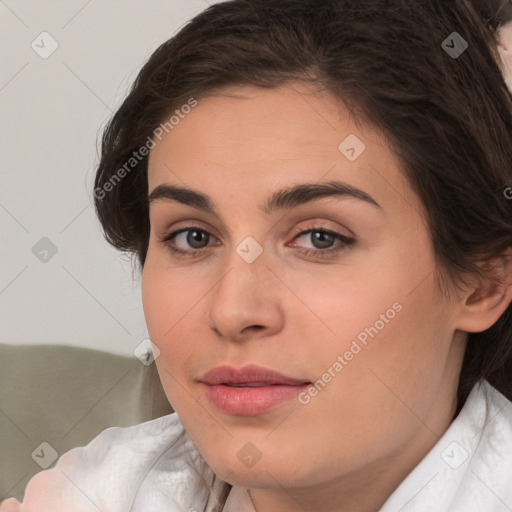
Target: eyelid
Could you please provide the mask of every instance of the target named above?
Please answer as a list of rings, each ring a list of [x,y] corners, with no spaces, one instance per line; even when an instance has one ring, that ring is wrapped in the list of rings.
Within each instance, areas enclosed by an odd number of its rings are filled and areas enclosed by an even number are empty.
[[[348,239],[355,238],[355,234],[347,228],[344,228],[350,233],[346,234],[340,232],[338,228],[331,228],[326,226],[326,221],[313,220],[311,221],[304,221],[309,223],[305,226],[298,227],[294,229],[291,236],[295,238],[299,235],[305,234],[307,232],[316,230],[325,232],[330,234],[334,236],[338,236],[342,238]]]
[[[185,220],[170,223],[166,223],[166,226],[160,230],[161,229],[156,229],[157,233],[160,231],[161,235],[156,235],[162,240],[174,233],[180,232],[189,229],[196,229],[204,231],[218,239],[219,237],[212,234],[212,231],[217,231],[209,224],[201,220],[194,218],[189,218]]]
[[[209,238],[218,239],[215,235],[211,234],[208,230],[196,225],[189,226],[185,226],[180,228],[174,229],[168,233],[164,234],[162,238],[160,238],[160,242],[166,245],[170,245],[171,240],[175,239],[178,236],[184,232],[196,230],[201,231],[207,234]],[[190,253],[194,251],[203,251],[206,247],[210,247],[210,244],[204,248],[196,249],[192,249],[185,252]]]
[[[316,258],[332,258],[336,257],[338,253],[346,252],[356,246],[356,238],[347,236],[332,229],[317,225],[313,225],[309,227],[300,229],[294,236],[292,242],[298,238],[305,236],[314,232],[322,232],[327,234],[338,240],[338,244],[331,247],[322,249],[298,247],[298,252],[306,256],[312,256]],[[292,247],[297,247],[296,245],[292,245]]]
[[[292,241],[310,234],[316,232],[321,232],[340,240],[346,243],[350,241],[351,239],[340,233],[330,230],[324,228],[320,228],[316,227],[316,228],[301,230],[294,236]],[[323,250],[319,249],[317,250],[324,252],[329,249]]]

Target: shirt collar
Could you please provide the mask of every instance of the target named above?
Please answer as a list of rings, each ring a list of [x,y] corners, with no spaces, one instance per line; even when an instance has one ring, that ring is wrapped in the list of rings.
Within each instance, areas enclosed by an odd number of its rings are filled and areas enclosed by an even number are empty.
[[[247,489],[243,487],[233,486],[229,494],[224,507],[223,512],[256,512],[254,505],[251,499]]]

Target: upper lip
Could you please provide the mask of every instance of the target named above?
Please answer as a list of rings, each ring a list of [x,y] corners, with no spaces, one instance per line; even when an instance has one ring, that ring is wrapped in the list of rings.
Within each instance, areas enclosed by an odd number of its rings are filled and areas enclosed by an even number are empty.
[[[200,378],[200,382],[210,385],[217,385],[222,384],[233,385],[253,383],[258,383],[262,385],[299,385],[308,384],[309,382],[303,379],[293,378],[282,374],[273,369],[269,369],[253,364],[251,364],[238,369],[228,365],[222,365],[214,368],[209,371]]]

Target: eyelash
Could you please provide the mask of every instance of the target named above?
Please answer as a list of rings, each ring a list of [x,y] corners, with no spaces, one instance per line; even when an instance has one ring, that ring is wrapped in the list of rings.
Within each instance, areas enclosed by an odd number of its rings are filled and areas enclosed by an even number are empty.
[[[307,256],[313,256],[323,258],[332,257],[337,253],[351,249],[355,244],[355,240],[330,230],[312,226],[295,234],[293,240],[309,233],[321,233],[329,235],[342,242],[342,244],[329,249],[304,249],[298,251]],[[186,251],[176,248],[172,243],[174,238],[183,232],[194,231],[205,233],[211,236],[207,231],[196,226],[188,226],[172,232],[165,236],[161,241],[169,250],[174,255],[193,258],[204,253],[205,248]]]

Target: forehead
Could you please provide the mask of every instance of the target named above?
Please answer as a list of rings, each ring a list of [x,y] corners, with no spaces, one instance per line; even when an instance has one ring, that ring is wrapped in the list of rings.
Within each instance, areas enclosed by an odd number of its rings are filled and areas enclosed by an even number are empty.
[[[226,196],[230,192],[256,196],[260,190],[266,196],[273,189],[303,182],[318,182],[339,179],[363,189],[383,203],[406,201],[410,203],[412,192],[399,170],[400,164],[384,137],[373,125],[357,121],[345,105],[327,91],[319,91],[303,84],[292,83],[271,89],[248,87],[232,87],[216,94],[199,99],[197,105],[156,142],[150,153],[148,173],[149,192],[162,183],[184,184],[204,191],[214,197]]]

